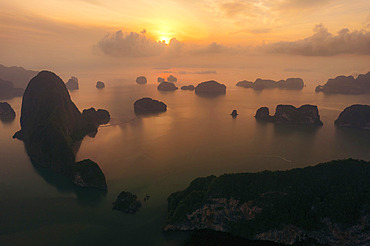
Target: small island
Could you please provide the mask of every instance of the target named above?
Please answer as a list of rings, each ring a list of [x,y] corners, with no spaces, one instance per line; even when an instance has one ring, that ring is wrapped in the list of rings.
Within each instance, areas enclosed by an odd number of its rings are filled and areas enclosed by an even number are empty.
[[[225,85],[213,80],[209,81],[207,81],[199,83],[196,87],[195,89],[195,93],[199,95],[221,95],[226,93],[226,87]]]
[[[364,130],[370,130],[370,106],[368,105],[352,105],[352,106],[345,108],[340,114],[337,120],[335,120],[335,125],[339,127],[347,127],[359,129]]]
[[[105,88],[105,83],[101,81],[98,81],[96,84],[96,88],[101,89]]]
[[[174,91],[178,89],[178,87],[176,87],[174,83],[168,82],[162,82],[158,85],[157,90],[162,91]]]
[[[320,119],[319,112],[317,106],[313,105],[302,105],[301,107],[297,108],[291,105],[277,105],[275,115],[271,116],[267,107],[262,107],[257,110],[255,117],[257,120],[271,122],[282,125],[303,125],[322,126],[323,124]]]
[[[370,71],[366,74],[359,74],[357,78],[356,79],[352,76],[344,76],[342,75],[337,77],[333,79],[329,79],[324,85],[318,85],[315,90],[317,92],[321,92],[329,94],[365,94],[370,93]]]
[[[140,76],[136,78],[136,83],[139,84],[144,85],[142,84],[147,84],[147,78],[144,76]]]
[[[140,201],[138,200],[136,195],[135,195],[130,192],[122,191],[118,196],[116,200],[113,204],[113,210],[117,210],[122,212],[130,214],[134,214],[139,210],[142,205]]]
[[[16,115],[14,109],[6,102],[0,102],[0,120],[4,122],[14,121]]]
[[[134,102],[134,110],[136,114],[148,114],[165,112],[167,109],[167,105],[164,103],[157,100],[155,100],[151,98],[142,98]]]
[[[20,97],[23,95],[24,91],[22,88],[15,88],[13,82],[0,79],[0,99],[11,99],[15,97]]]
[[[210,176],[193,180],[185,190],[173,193],[168,198],[168,215],[164,231],[175,231],[210,230],[226,232],[252,240],[263,240],[290,245],[310,240],[316,245],[318,243],[326,245],[349,245],[354,242],[358,245],[366,245],[370,236],[369,228],[370,224],[370,201],[367,196],[370,188],[370,162],[349,159],[324,163],[304,168],[298,168],[286,171],[266,171],[255,173],[224,174],[218,177]]]
[[[193,85],[189,85],[187,86],[183,86],[182,85],[181,90],[188,90],[192,91],[196,89],[195,88]]]
[[[78,78],[73,76],[72,76],[65,85],[66,85],[67,89],[72,91],[73,90],[78,90],[79,88]]]

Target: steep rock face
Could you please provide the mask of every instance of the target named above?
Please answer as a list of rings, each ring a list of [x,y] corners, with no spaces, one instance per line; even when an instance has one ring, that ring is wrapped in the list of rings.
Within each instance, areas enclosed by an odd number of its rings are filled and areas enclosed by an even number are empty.
[[[139,84],[146,84],[147,82],[147,78],[144,76],[139,76],[138,78],[137,76],[136,83]]]
[[[86,127],[86,120],[72,101],[65,84],[56,74],[48,71],[42,71],[30,81],[26,89],[23,97],[21,115],[21,130],[13,136],[23,141],[28,154],[33,164],[64,174],[73,179],[73,171],[75,160],[75,146],[89,131]]]
[[[338,118],[335,122],[335,125],[341,127],[348,127],[360,129],[365,130],[370,130],[370,106],[368,105],[353,105],[349,107],[348,107],[341,112]]]
[[[81,187],[90,188],[94,188],[106,190],[107,186],[104,174],[103,173],[97,163],[94,162],[89,159],[85,159],[85,160],[78,162],[77,162],[73,165],[72,172],[72,180],[74,184]]]
[[[183,86],[182,85],[181,90],[188,90],[192,91],[196,89],[195,88],[193,85],[189,85],[187,86]]]
[[[368,74],[360,74],[356,79],[352,76],[337,76],[337,77],[333,79],[329,79],[324,85],[318,85],[315,90],[317,92],[321,92],[335,94],[361,94],[370,93],[370,72],[366,73]]]
[[[167,108],[166,104],[157,100],[155,100],[151,98],[144,98],[137,100],[134,104],[134,110],[136,114],[156,113],[164,112],[168,109]]]
[[[173,83],[167,82],[162,82],[158,85],[157,89],[161,91],[174,91],[178,89],[178,87],[176,87]]]
[[[297,108],[291,105],[278,105],[274,116],[270,116],[268,108],[264,107],[258,109],[256,113],[255,118],[259,120],[263,120],[273,122],[277,124],[296,125],[307,125],[320,126],[324,124],[321,121],[317,106],[313,105],[302,105],[301,107]]]
[[[226,86],[217,82],[212,80],[213,81],[209,81],[203,82],[201,83],[196,86],[195,91],[196,94],[213,95],[225,94],[226,92]]]
[[[367,245],[370,240],[370,231],[366,229],[370,226],[370,215],[368,193],[370,185],[370,162],[348,159],[323,163],[312,167],[298,168],[286,171],[266,171],[255,173],[224,174],[218,177],[210,176],[193,180],[185,190],[173,193],[168,198],[168,213],[167,222],[163,229],[164,231],[179,230],[183,231],[205,229],[227,232],[253,240],[266,240],[278,243],[292,244],[305,240],[312,240],[316,243],[331,245]]]
[[[14,120],[15,116],[16,116],[15,112],[11,106],[6,102],[0,102],[0,120],[5,122]]]
[[[105,83],[101,81],[98,81],[96,84],[96,88],[100,89],[105,88]]]
[[[269,115],[269,108],[265,107],[262,107],[260,108],[256,111],[255,118],[259,120],[270,121],[272,117],[272,116]]]
[[[10,99],[14,97],[21,97],[23,94],[24,90],[20,88],[15,88],[12,82],[0,79],[0,99]]]
[[[65,85],[66,85],[67,89],[70,90],[78,90],[79,88],[78,78],[73,76],[72,76]]]
[[[108,111],[103,109],[101,109],[95,110],[95,108],[92,108],[88,109],[84,109],[82,113],[82,126],[85,131],[85,135],[90,133],[94,134],[93,135],[97,133],[98,128],[100,125],[109,123],[110,119],[110,115]]]
[[[15,134],[16,137],[24,141],[28,153],[32,162],[40,166],[51,169],[58,172],[69,174],[75,159],[75,155],[72,146],[74,142],[82,139],[82,134],[80,133],[82,129],[82,121],[81,114],[75,105],[71,100],[66,87],[62,80],[52,72],[42,71],[35,77],[31,79],[26,89],[23,97],[21,115],[21,131]]]

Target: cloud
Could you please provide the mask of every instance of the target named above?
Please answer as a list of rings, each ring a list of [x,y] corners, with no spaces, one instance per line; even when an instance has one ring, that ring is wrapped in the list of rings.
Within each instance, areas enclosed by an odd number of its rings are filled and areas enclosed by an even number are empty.
[[[97,47],[105,54],[109,56],[118,57],[146,57],[163,55],[170,56],[177,56],[181,55],[184,44],[176,39],[174,38],[170,40],[169,45],[164,42],[158,42],[146,37],[147,29],[143,29],[140,33],[133,32],[127,33],[120,30],[112,34],[106,35],[103,39],[99,41]]]
[[[247,1],[238,1],[236,0],[232,1],[220,2],[220,9],[224,12],[226,16],[231,17],[236,15],[246,13],[244,12],[248,9],[251,9],[252,7],[251,3],[245,2]]]
[[[204,47],[199,48],[195,48],[192,52],[192,53],[197,54],[214,54],[221,53],[225,52],[229,50],[228,48],[215,42],[212,43]]]
[[[335,35],[331,33],[321,24],[315,26],[313,35],[304,39],[291,42],[279,42],[263,45],[261,48],[269,53],[275,53],[310,56],[330,56],[342,54],[351,54],[370,55],[370,32],[358,31],[356,30],[351,32],[349,29],[345,28],[341,30]]]
[[[264,34],[269,33],[274,29],[270,28],[255,28],[253,29],[244,29],[234,32],[229,33],[232,34],[247,33],[254,34]]]
[[[193,72],[187,71],[179,71],[178,74],[182,74],[186,75],[187,74],[198,74],[202,75],[205,74],[216,74],[218,73],[214,70],[204,70],[202,71],[197,71]]]
[[[293,9],[291,8],[298,9],[304,9],[316,7],[321,7],[331,2],[336,2],[333,0],[285,0],[281,2],[279,6],[280,9]]]
[[[98,47],[107,55],[117,57],[140,57],[155,56],[159,55],[164,52],[166,48],[166,44],[162,42],[157,42],[151,39],[147,38],[144,34],[141,34],[134,32],[127,33],[120,30],[115,33],[110,35],[105,36],[98,44]]]

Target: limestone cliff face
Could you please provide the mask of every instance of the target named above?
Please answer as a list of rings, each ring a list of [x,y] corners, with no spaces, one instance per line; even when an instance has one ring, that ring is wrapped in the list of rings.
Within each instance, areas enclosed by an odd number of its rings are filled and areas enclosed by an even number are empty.
[[[352,76],[344,76],[342,75],[337,77],[333,79],[328,79],[328,81],[323,85],[318,85],[315,90],[317,92],[322,92],[330,94],[361,94],[370,93],[370,72],[369,72],[365,74],[360,74],[356,79]]]
[[[40,166],[65,174],[70,173],[73,164],[75,160],[75,155],[73,149],[74,142],[82,139],[81,131],[82,129],[82,118],[80,112],[72,101],[65,85],[61,79],[54,73],[47,71],[42,71],[30,81],[23,96],[21,115],[21,130],[14,136],[24,141],[26,149],[32,162]]]
[[[349,107],[348,107],[342,111],[338,118],[335,122],[335,125],[341,127],[348,127],[360,129],[365,130],[370,130],[370,106],[368,105],[353,105]]]
[[[301,107],[297,108],[291,105],[277,105],[275,115],[271,116],[269,114],[269,109],[266,107],[262,107],[257,110],[255,117],[258,120],[273,122],[277,124],[286,125],[307,125],[320,126],[324,124],[321,122],[319,112],[317,106],[313,105],[302,105]]]
[[[73,180],[78,186],[82,182],[75,182],[76,174],[76,170],[84,170],[78,176],[82,178],[85,187],[98,187],[106,189],[105,178],[103,183],[100,178],[94,179],[89,176],[103,175],[97,164],[91,161],[78,164],[75,164],[76,147],[86,134],[97,130],[98,125],[109,121],[109,114],[106,110],[100,111],[96,111],[92,108],[81,113],[71,99],[65,84],[56,74],[48,71],[42,71],[30,81],[23,96],[20,124],[22,129],[13,136],[23,141],[26,149],[31,161],[34,165],[50,169],[56,172],[61,173]],[[100,180],[98,183],[89,183],[87,180],[95,181]],[[95,171],[99,169],[100,172]]]

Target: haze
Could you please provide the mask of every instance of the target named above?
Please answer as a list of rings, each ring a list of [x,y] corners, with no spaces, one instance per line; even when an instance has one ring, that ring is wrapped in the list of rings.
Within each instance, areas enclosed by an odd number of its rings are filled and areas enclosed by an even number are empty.
[[[128,68],[175,68],[182,71],[186,68],[200,71],[217,70],[221,68],[241,69],[240,78],[253,80],[257,77],[267,77],[277,79],[287,76],[300,76],[309,81],[322,80],[341,74],[355,74],[367,72],[369,67],[370,43],[370,15],[368,1],[332,0],[317,1],[291,0],[268,1],[264,0],[210,0],[190,1],[178,0],[166,1],[162,0],[154,1],[145,0],[131,1],[107,0],[66,0],[34,1],[18,0],[10,1],[0,0],[0,63],[9,66],[17,65],[36,70],[47,69],[62,74],[108,72],[115,75]]]

